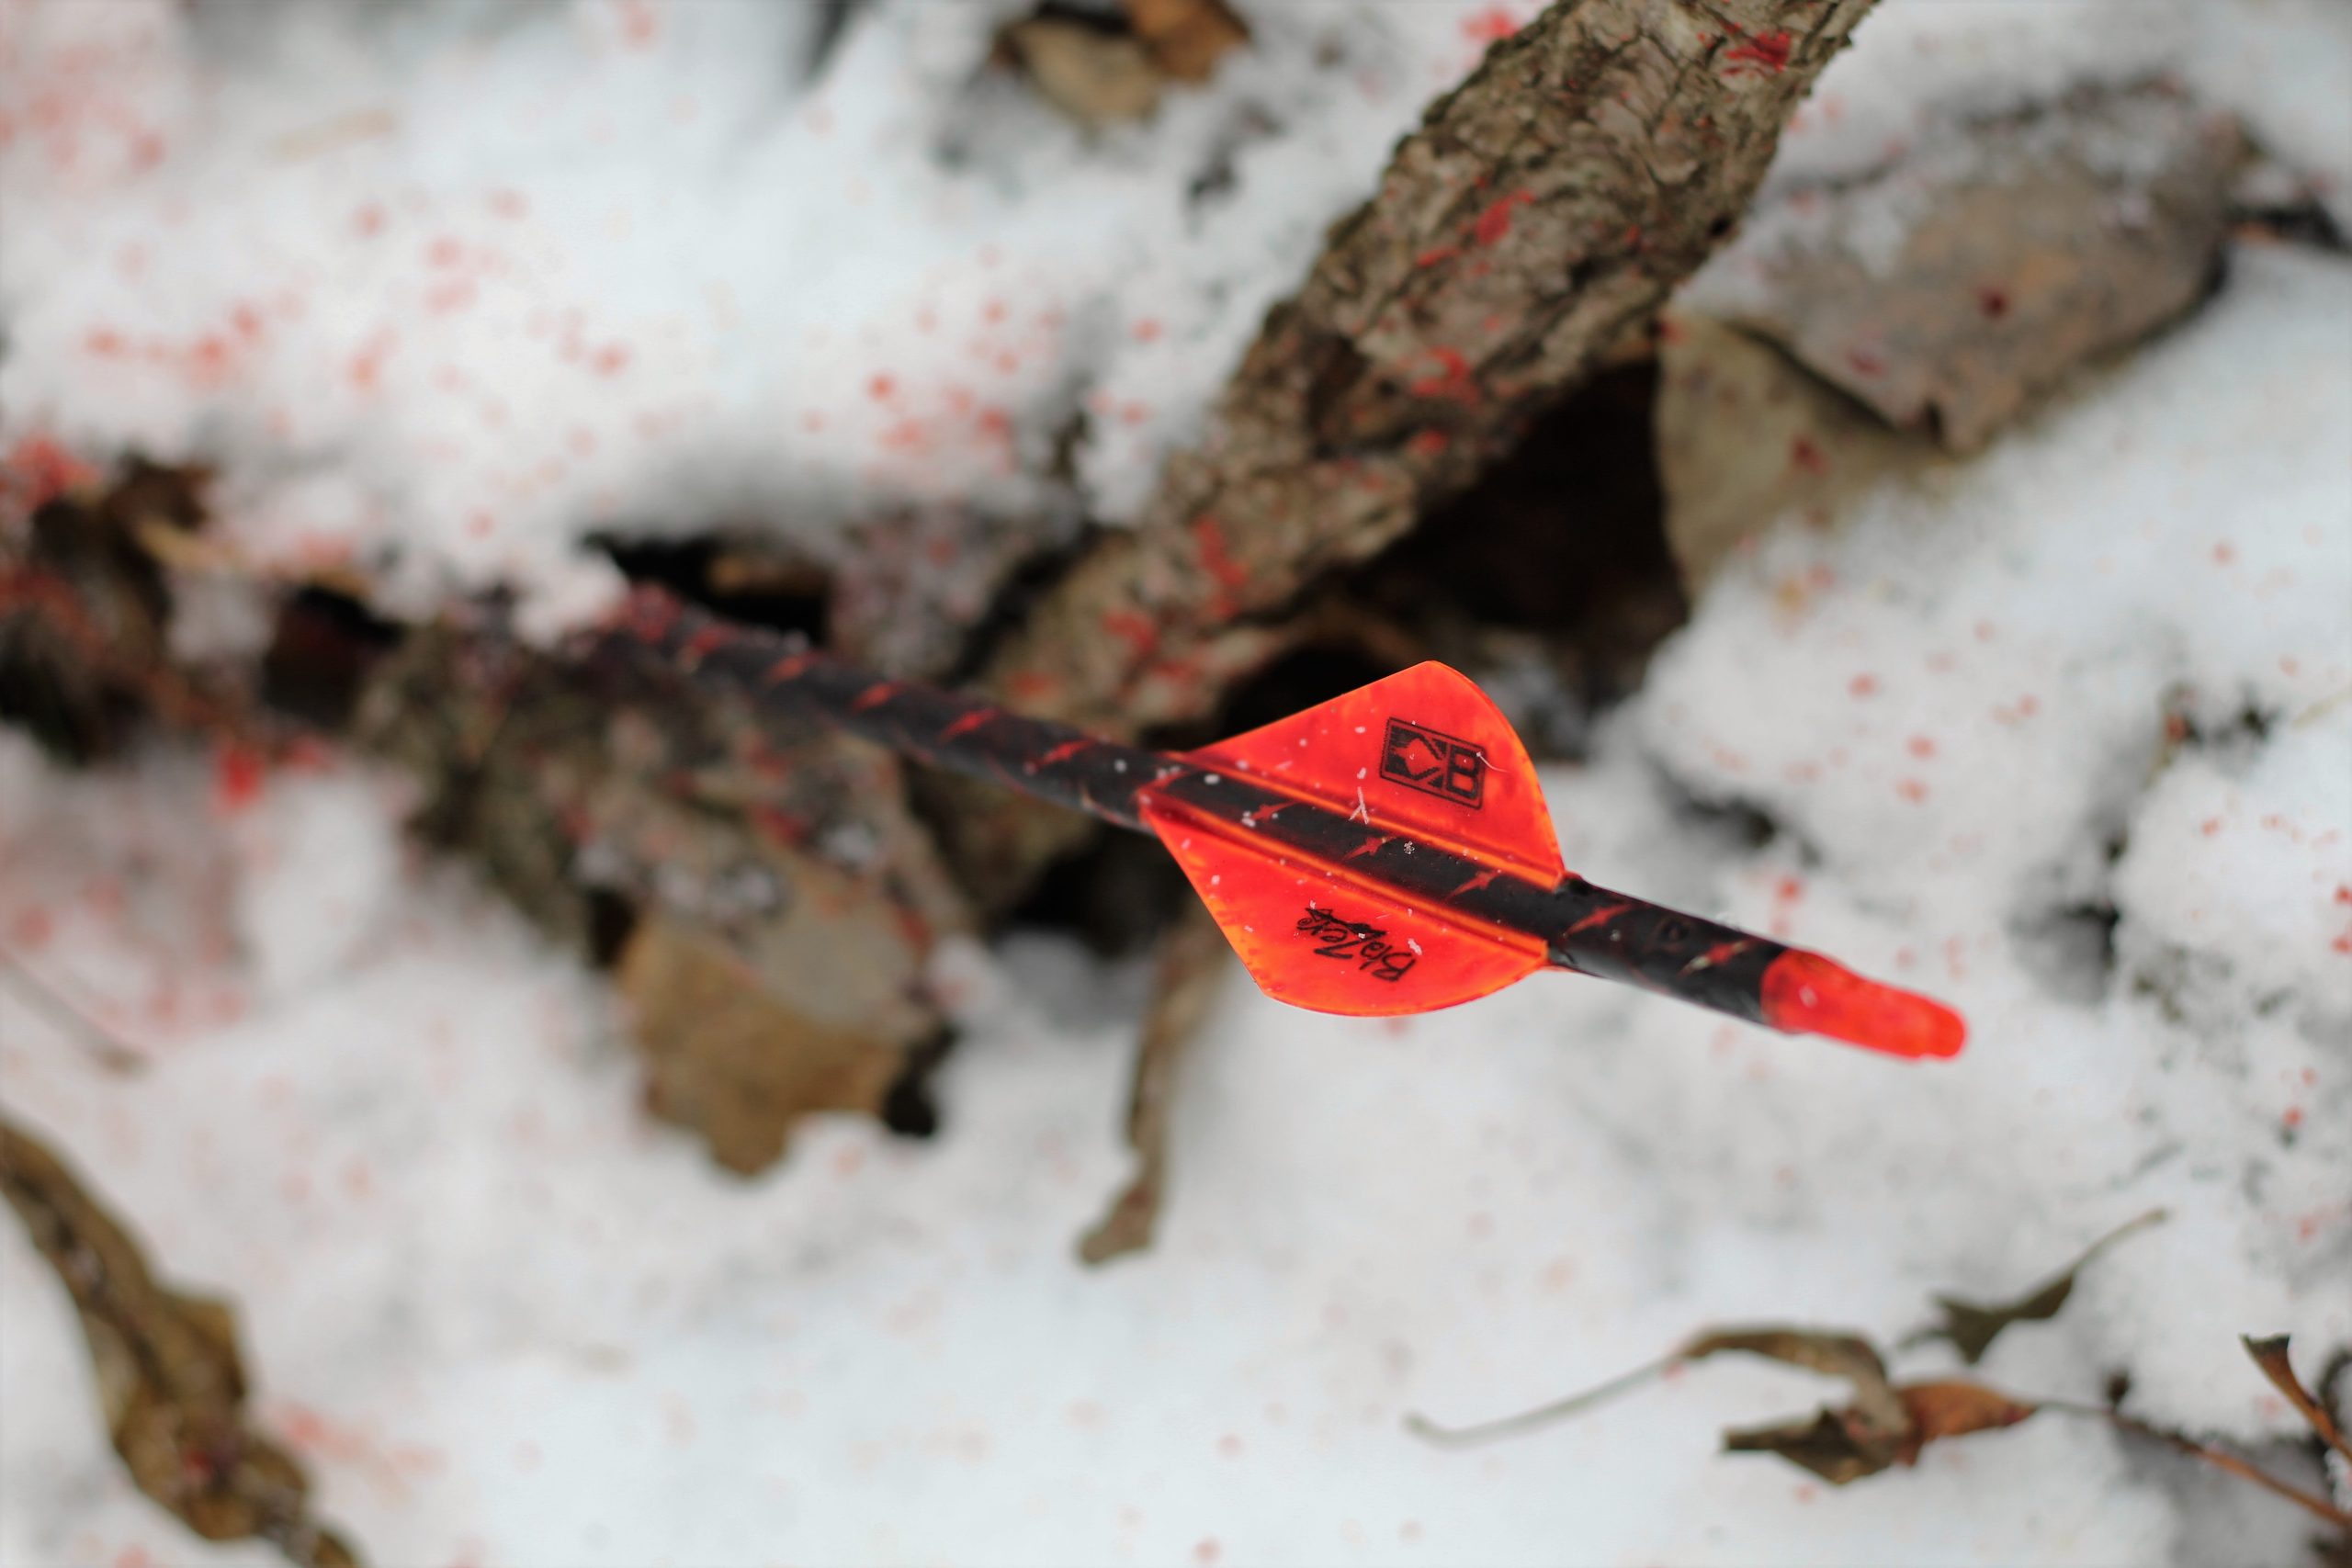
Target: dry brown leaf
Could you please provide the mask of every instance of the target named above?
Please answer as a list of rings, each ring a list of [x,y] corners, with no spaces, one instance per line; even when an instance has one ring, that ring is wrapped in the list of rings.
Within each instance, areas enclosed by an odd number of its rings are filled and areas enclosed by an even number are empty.
[[[1061,17],[1037,17],[1012,24],[1001,37],[1047,101],[1087,126],[1098,128],[1145,118],[1156,108],[1164,79],[1147,44],[1130,34]]]
[[[1972,1382],[1950,1381],[1906,1384],[1894,1391],[1904,1415],[1904,1430],[1891,1435],[1856,1406],[1820,1410],[1813,1419],[1726,1432],[1725,1451],[1770,1451],[1839,1486],[1894,1466],[1913,1464],[1928,1443],[2015,1425],[2033,1416],[2039,1407]]]
[[[1883,1470],[1902,1458],[1911,1440],[1912,1417],[1888,1379],[1882,1356],[1869,1341],[1852,1333],[1770,1326],[1712,1331],[1692,1338],[1680,1350],[1684,1359],[1695,1359],[1727,1350],[1752,1354],[1849,1381],[1856,1391],[1853,1404],[1839,1409],[1823,1409],[1810,1421],[1726,1433],[1725,1450],[1772,1451],[1838,1484]]]
[[[2257,1339],[2242,1335],[2241,1344],[2265,1375],[2295,1407],[2324,1442],[2352,1461],[2352,1447],[2325,1407],[2303,1384],[2290,1361],[2290,1337],[2282,1335]]]
[[[1932,1442],[1957,1436],[2013,1426],[2035,1415],[2038,1405],[1967,1381],[1947,1380],[1904,1384],[1896,1391],[1912,1422],[1912,1442],[1905,1462],[1915,1461],[1918,1450]]]
[[[1219,0],[1122,0],[1128,23],[1149,51],[1154,63],[1170,78],[1194,84],[1208,81],[1221,57],[1250,40],[1249,28],[1238,16]]]
[[[829,1111],[876,1111],[906,1066],[906,1051],[888,1038],[812,1018],[788,1003],[716,937],[674,917],[657,914],[641,920],[628,939],[616,970],[616,985],[630,1009],[633,1034],[646,1063],[648,1103],[656,1114],[700,1133],[721,1166],[747,1175],[763,1168],[784,1154],[793,1124],[808,1113]]]
[[[74,1301],[91,1353],[103,1414],[111,1440],[139,1488],[208,1540],[266,1539],[301,1568],[356,1568],[357,1558],[344,1541],[310,1517],[308,1477],[293,1456],[245,1423],[246,1382],[230,1309],[220,1302],[178,1293],[155,1283],[135,1243],[48,1149],[27,1133],[0,1122],[0,1189]]]
[[[1708,1331],[1685,1343],[1679,1355],[1690,1361],[1727,1350],[1752,1354],[1849,1381],[1856,1390],[1854,1411],[1860,1430],[1873,1441],[1898,1438],[1908,1429],[1909,1418],[1886,1373],[1882,1355],[1865,1337],[1848,1332],[1769,1326]]]
[[[1824,1408],[1809,1420],[1727,1431],[1723,1438],[1725,1452],[1769,1452],[1802,1467],[1832,1484],[1841,1485],[1882,1472],[1899,1461],[1905,1446],[1901,1437],[1890,1438],[1854,1419],[1851,1412]]]
[[[2232,184],[2249,150],[2236,124],[2160,85],[2079,92],[2025,114],[1952,126],[1869,176],[1791,192],[1753,216],[1746,235],[1693,284],[1687,307],[1749,327],[1775,340],[1814,372],[1898,427],[1929,430],[1953,450],[1972,450],[2082,362],[2135,341],[2191,307],[2214,280],[2229,220]]]
[[[1586,1411],[1692,1359],[1732,1349],[1846,1378],[1858,1389],[1854,1404],[1818,1410],[1812,1417],[1727,1431],[1725,1451],[1770,1452],[1838,1486],[1915,1461],[1929,1443],[2013,1426],[2041,1413],[2098,1419],[2122,1432],[2155,1441],[2268,1492],[2336,1528],[2352,1533],[2352,1515],[2324,1497],[2308,1493],[2224,1450],[2140,1420],[2117,1409],[2059,1399],[2026,1400],[1962,1379],[1889,1385],[1879,1352],[1866,1340],[1851,1333],[1770,1326],[1702,1332],[1670,1354],[1572,1396],[1510,1416],[1465,1427],[1442,1427],[1415,1413],[1405,1417],[1406,1429],[1439,1446],[1461,1447],[1532,1430]],[[2282,1339],[2244,1342],[2259,1365],[2300,1405],[2310,1398],[2285,1362],[2286,1342]],[[2342,1441],[2323,1414],[2312,1422],[2331,1444]]]

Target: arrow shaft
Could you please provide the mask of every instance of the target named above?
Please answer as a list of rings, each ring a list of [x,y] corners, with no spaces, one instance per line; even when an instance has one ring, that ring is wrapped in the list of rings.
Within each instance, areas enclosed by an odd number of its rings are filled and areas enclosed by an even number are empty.
[[[1498,929],[1541,943],[1552,966],[1652,989],[1749,1021],[1779,1025],[1765,1003],[1765,972],[1792,948],[1761,937],[1600,887],[1573,874],[1547,886],[1430,840],[1389,832],[1252,777],[1170,754],[1128,746],[920,682],[892,680],[764,630],[721,621],[656,591],[634,595],[620,631],[682,671],[732,689],[757,709],[827,723],[918,761],[1024,793],[1137,831],[1148,831],[1137,812],[1146,798],[1174,806],[1236,839],[1247,834],[1268,852],[1310,863],[1471,928]]]

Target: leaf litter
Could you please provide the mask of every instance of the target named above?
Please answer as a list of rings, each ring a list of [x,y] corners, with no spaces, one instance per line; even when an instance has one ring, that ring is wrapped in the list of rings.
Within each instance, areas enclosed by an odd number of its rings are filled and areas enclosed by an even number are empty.
[[[1504,1417],[1467,1426],[1444,1427],[1416,1412],[1405,1416],[1406,1430],[1439,1448],[1464,1448],[1523,1435],[1580,1415],[1682,1367],[1727,1351],[1749,1354],[1849,1382],[1853,1393],[1847,1404],[1821,1407],[1809,1416],[1726,1430],[1723,1451],[1770,1453],[1838,1487],[1917,1462],[1931,1443],[2015,1427],[2043,1412],[2103,1419],[2120,1432],[2154,1441],[2272,1493],[2352,1537],[2352,1514],[2222,1450],[2124,1413],[2120,1390],[2106,1405],[2018,1395],[1967,1379],[1893,1382],[1883,1354],[1868,1337],[1849,1330],[1778,1325],[1703,1329],[1664,1356],[1572,1395]],[[2080,1271],[2109,1247],[2166,1217],[2161,1210],[2142,1214],[2098,1239],[2062,1273],[2014,1303],[1987,1308],[1939,1295],[1946,1324],[1906,1337],[1905,1348],[1945,1338],[1973,1365],[2001,1332],[2016,1323],[2049,1320],[2062,1311]],[[2351,1460],[2352,1450],[2322,1403],[2306,1389],[2290,1364],[2286,1335],[2265,1338],[2241,1337],[2247,1353],[2329,1448]]]

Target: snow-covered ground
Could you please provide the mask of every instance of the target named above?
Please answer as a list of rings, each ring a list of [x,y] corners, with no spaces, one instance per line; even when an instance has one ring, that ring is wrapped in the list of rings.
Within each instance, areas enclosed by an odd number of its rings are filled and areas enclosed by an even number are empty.
[[[1151,1253],[1091,1274],[1070,1247],[1126,1170],[1116,1137],[1139,979],[1039,940],[951,955],[971,1000],[939,1139],[910,1145],[852,1120],[813,1126],[781,1169],[742,1183],[646,1117],[604,987],[457,874],[397,844],[395,786],[345,761],[281,776],[233,810],[198,758],[161,751],[104,777],[64,776],[0,733],[0,941],[153,1055],[143,1076],[111,1077],[0,988],[0,1100],[79,1162],[175,1283],[236,1293],[265,1420],[308,1456],[331,1517],[387,1564],[904,1562],[2292,1562],[2305,1520],[2079,1424],[2042,1420],[1930,1449],[1919,1466],[1833,1491],[1770,1459],[1714,1453],[1718,1428],[1802,1412],[1835,1390],[1779,1371],[1716,1364],[1515,1445],[1442,1453],[1399,1431],[1407,1409],[1463,1420],[1525,1405],[1647,1359],[1701,1324],[1775,1317],[1901,1336],[1936,1289],[1998,1298],[2151,1206],[2172,1215],[2098,1263],[2058,1320],[2004,1337],[1982,1371],[2005,1388],[2091,1399],[2123,1368],[2143,1415],[2250,1441],[2299,1429],[2233,1337],[2292,1330],[2301,1359],[2352,1339],[2352,262],[2281,247],[2242,247],[2209,308],[1930,485],[1869,497],[1833,532],[1788,527],[1726,570],[1585,767],[1546,775],[1567,862],[1600,881],[1775,931],[1954,1001],[1974,1026],[1966,1055],[1925,1066],[1738,1028],[1625,989],[1550,976],[1456,1011],[1383,1024],[1289,1011],[1229,979],[1176,1108],[1173,1196]],[[1264,6],[1250,60],[1142,129],[1090,143],[1036,110],[960,93],[980,13],[892,8],[859,23],[817,82],[792,80],[813,35],[798,13],[613,6],[512,13],[469,42],[392,12],[373,55],[306,23],[265,73],[257,22],[128,5],[0,8],[0,315],[6,428],[221,457],[247,548],[368,552],[398,537],[414,593],[515,571],[559,614],[587,596],[569,540],[611,518],[689,522],[732,503],[823,517],[925,492],[1031,503],[1016,457],[1084,398],[1150,404],[1084,459],[1092,502],[1115,515],[1427,94],[1475,58],[1486,9]],[[2171,59],[2342,196],[2352,153],[2352,20],[2321,6],[1911,4],[1870,20],[1791,141],[1784,168],[1834,168],[1913,103],[1993,91],[2021,53],[2061,79]],[[71,1310],[15,1226],[0,1224],[0,1562],[267,1562],[259,1549],[204,1549],[133,1492],[104,1442]],[[1253,96],[1281,108],[1212,209],[1188,210],[1182,185]],[[1783,829],[1758,849],[1690,814],[1690,799],[1756,806]],[[18,104],[34,81],[65,80],[75,160]],[[960,355],[1015,355],[956,426]],[[77,78],[54,73],[57,31],[107,33]],[[2111,956],[2067,908],[2115,909]]]
[[[219,464],[225,537],[254,557],[379,570],[389,598],[416,607],[451,586],[519,585],[543,622],[579,616],[613,586],[608,567],[574,547],[594,527],[781,526],[822,551],[844,520],[927,502],[1121,519],[1139,504],[1166,451],[1185,442],[1267,307],[1304,276],[1327,224],[1369,195],[1394,141],[1534,4],[1293,0],[1248,7],[1255,35],[1204,88],[1171,92],[1149,124],[1086,132],[980,62],[1018,0],[890,5],[862,13],[828,49],[820,6],[456,0],[435,6],[321,6],[273,0],[0,1],[0,310],[9,332],[0,391],[7,423],[85,446]],[[2001,112],[2076,83],[2168,73],[2248,119],[2278,155],[2322,177],[2339,220],[2352,225],[2352,18],[2327,0],[1906,0],[1872,17],[1791,130],[1775,180],[1816,179],[1876,164],[1962,111]],[[1087,416],[1075,499],[1038,476],[1079,412]]]

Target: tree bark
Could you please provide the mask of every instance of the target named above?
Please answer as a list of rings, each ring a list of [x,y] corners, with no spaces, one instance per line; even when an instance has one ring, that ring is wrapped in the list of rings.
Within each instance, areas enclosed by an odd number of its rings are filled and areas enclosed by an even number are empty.
[[[1722,242],[1755,195],[1790,113],[1870,7],[1867,0],[1561,0],[1490,53],[1398,146],[1377,195],[1335,228],[1301,292],[1272,311],[1225,393],[1200,447],[1172,458],[1134,528],[1105,534],[1035,607],[985,670],[989,691],[1023,709],[1122,738],[1211,712],[1238,624],[1276,614],[1317,575],[1371,556],[1398,537],[1433,503],[1464,489],[1527,425],[1644,330],[1668,293]],[[971,885],[998,898],[1012,896],[1072,837],[1072,826],[978,787],[954,792],[949,849]]]

